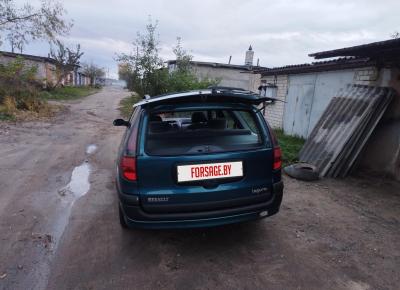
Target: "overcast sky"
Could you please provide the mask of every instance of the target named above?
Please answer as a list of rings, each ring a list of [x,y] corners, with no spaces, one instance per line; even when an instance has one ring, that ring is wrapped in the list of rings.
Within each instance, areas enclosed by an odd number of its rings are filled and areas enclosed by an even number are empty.
[[[203,0],[199,1],[157,0],[136,1],[110,0],[63,0],[63,5],[68,12],[67,17],[75,21],[69,37],[65,41],[71,45],[80,43],[85,54],[82,61],[91,61],[109,69],[111,78],[117,76],[115,53],[129,52],[132,48],[131,42],[135,39],[137,31],[143,31],[150,15],[153,20],[158,20],[158,29],[161,45],[161,56],[166,60],[173,58],[172,48],[176,42],[176,37],[181,37],[184,48],[190,52],[197,61],[227,62],[231,54],[233,64],[243,64],[245,52],[251,43],[255,52],[255,62],[260,58],[260,64],[269,67],[310,62],[314,59],[307,57],[309,53],[388,39],[394,31],[400,31],[400,0],[333,0],[327,1],[307,0],[288,1],[244,0]],[[26,47],[24,52],[46,56],[50,47],[45,43],[32,43]],[[9,50],[9,46],[5,43],[1,50]],[[18,0],[19,4],[28,0]]]

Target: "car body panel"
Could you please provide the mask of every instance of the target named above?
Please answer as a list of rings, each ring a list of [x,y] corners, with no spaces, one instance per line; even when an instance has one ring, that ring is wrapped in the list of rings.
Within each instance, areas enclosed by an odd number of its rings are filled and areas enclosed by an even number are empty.
[[[119,194],[120,206],[127,224],[133,227],[156,228],[194,227],[213,226],[261,218],[278,212],[282,197],[281,175],[280,170],[272,170],[273,152],[269,129],[262,115],[252,101],[247,102],[237,99],[233,102],[210,102],[208,98],[201,101],[193,99],[193,93],[174,97],[169,97],[157,102],[141,102],[135,106],[135,112],[132,116],[133,126],[138,125],[137,145],[135,152],[130,152],[125,148],[132,128],[128,128],[120,147],[117,163],[117,190]],[[204,154],[182,154],[174,156],[160,156],[148,154],[146,150],[146,130],[150,113],[168,110],[178,111],[184,110],[217,109],[242,109],[252,111],[258,123],[262,141],[259,147],[245,150],[219,152]],[[183,183],[177,183],[177,166],[182,165],[226,162],[243,161],[243,177],[225,178]],[[130,154],[136,156],[137,181],[128,181],[121,176],[118,164],[123,154]],[[223,96],[224,101],[231,100],[232,95],[227,98]],[[212,95],[213,91],[209,90],[208,94]]]

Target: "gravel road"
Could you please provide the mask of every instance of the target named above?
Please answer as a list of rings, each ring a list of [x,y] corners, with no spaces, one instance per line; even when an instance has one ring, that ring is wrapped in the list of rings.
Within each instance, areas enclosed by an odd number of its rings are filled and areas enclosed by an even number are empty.
[[[285,178],[285,194],[281,211],[278,215],[261,221],[208,229],[151,231],[141,230],[124,231],[119,227],[113,170],[116,153],[123,130],[112,126],[112,120],[118,116],[118,102],[129,93],[117,88],[104,88],[101,92],[77,101],[64,103],[68,108],[51,121],[16,124],[0,123],[0,289],[348,289],[352,290],[375,289],[400,289],[400,185],[390,180],[374,177],[353,177],[343,180],[326,180],[308,183]]]

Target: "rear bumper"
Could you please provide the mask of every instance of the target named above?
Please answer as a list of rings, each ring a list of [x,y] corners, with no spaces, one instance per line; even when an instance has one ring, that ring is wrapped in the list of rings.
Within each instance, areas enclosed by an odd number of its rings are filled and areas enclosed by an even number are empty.
[[[149,213],[144,211],[139,204],[139,200],[136,196],[126,195],[118,191],[120,205],[125,217],[126,222],[130,227],[155,229],[166,228],[186,228],[209,227],[241,222],[258,219],[273,215],[279,212],[280,205],[282,201],[283,189],[283,181],[273,184],[273,192],[271,198],[267,201],[261,202],[254,204],[216,210],[178,213]]]

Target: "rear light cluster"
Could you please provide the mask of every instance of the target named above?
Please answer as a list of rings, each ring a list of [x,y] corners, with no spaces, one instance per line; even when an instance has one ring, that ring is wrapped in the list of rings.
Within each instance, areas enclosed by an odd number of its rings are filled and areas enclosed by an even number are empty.
[[[267,122],[267,126],[268,126],[271,138],[273,148],[273,170],[277,170],[281,169],[282,165],[282,154],[281,149],[279,146],[279,144],[275,135],[272,129]]]
[[[125,179],[131,181],[136,181],[137,179],[136,162],[136,152],[137,144],[138,126],[138,122],[135,122],[135,123],[131,131],[131,133],[127,142],[126,151],[127,149],[127,155],[125,155],[121,158],[120,167],[122,175]]]
[[[127,156],[122,156],[120,166],[122,174],[124,178],[130,181],[135,181],[137,180],[136,167],[136,159],[135,157]]]
[[[282,163],[282,155],[280,147],[275,147],[273,153],[274,151],[273,166],[273,170],[277,170],[281,169]]]

